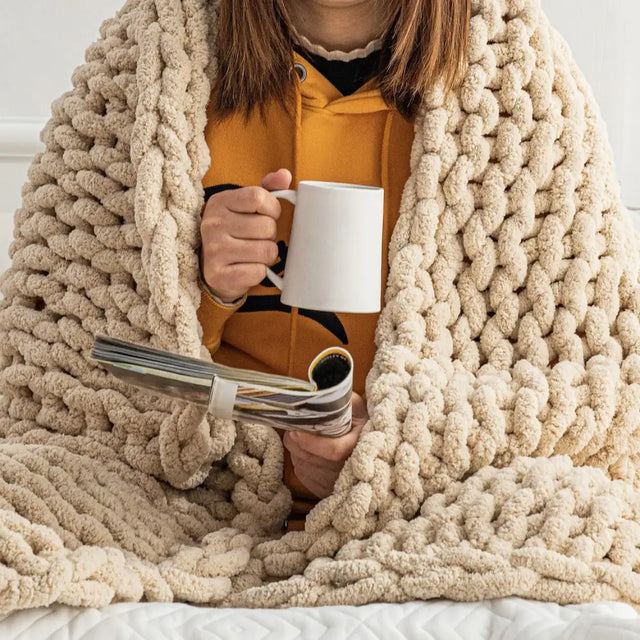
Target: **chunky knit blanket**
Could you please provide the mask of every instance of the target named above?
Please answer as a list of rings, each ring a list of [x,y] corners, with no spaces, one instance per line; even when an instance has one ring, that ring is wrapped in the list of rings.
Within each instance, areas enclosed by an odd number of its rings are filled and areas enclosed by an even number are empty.
[[[209,0],[130,0],[115,18],[108,20],[73,77],[73,89],[56,101],[17,214],[11,268],[3,275],[0,317],[0,612],[59,603],[98,607],[117,601],[178,600],[214,605],[271,607],[362,603],[437,598],[472,600],[513,595],[562,603],[608,599],[640,603],[640,473],[640,249],[619,195],[605,130],[591,93],[563,41],[549,25],[536,0],[474,0],[467,74],[460,89],[446,97],[437,86],[426,96],[416,122],[411,168],[390,250],[390,275],[376,338],[377,354],[366,384],[370,419],[332,494],[311,512],[305,532],[280,533],[292,500],[282,481],[283,450],[277,433],[269,428],[216,419],[197,406],[151,395],[114,379],[88,357],[96,332],[206,358],[197,321],[199,222],[203,201],[201,180],[210,159],[203,135],[206,106],[216,74],[216,6]]]

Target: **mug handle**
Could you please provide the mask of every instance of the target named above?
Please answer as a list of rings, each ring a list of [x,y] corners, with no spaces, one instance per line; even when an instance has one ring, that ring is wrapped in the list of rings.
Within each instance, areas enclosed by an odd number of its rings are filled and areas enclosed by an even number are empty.
[[[285,199],[295,206],[297,201],[297,192],[294,190],[277,190],[271,192],[275,197]],[[276,274],[267,266],[266,272],[267,278],[282,292],[284,284],[284,279]]]

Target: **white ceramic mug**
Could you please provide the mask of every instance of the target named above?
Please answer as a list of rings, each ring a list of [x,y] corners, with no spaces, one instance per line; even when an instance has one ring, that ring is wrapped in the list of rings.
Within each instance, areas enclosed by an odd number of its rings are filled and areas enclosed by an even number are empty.
[[[371,313],[381,311],[381,282],[382,238],[384,207],[384,192],[382,188],[342,183],[311,181],[300,181],[297,191],[285,190],[272,192],[276,197],[288,200],[295,206],[284,277],[277,276],[271,269],[267,269],[267,276],[282,292],[281,300],[285,305],[314,310],[356,313]]]

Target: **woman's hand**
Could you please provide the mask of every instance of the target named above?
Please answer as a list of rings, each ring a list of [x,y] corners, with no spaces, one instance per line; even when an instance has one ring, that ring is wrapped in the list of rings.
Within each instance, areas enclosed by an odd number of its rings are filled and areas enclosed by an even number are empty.
[[[335,483],[346,460],[351,454],[356,445],[361,431],[368,419],[368,415],[365,400],[359,395],[353,392],[352,399],[352,427],[349,433],[336,439],[305,432],[286,432],[283,441],[285,447],[289,450],[295,473],[304,486],[319,498],[325,498],[331,494]]]
[[[260,186],[223,191],[212,196],[207,203],[201,220],[202,252],[202,271],[205,282],[211,291],[224,302],[231,302],[244,295],[249,289],[262,281],[266,275],[266,268],[278,259],[278,248],[276,242],[276,223],[281,213],[281,203],[268,190],[287,189],[292,181],[291,173],[285,168],[264,177]]]

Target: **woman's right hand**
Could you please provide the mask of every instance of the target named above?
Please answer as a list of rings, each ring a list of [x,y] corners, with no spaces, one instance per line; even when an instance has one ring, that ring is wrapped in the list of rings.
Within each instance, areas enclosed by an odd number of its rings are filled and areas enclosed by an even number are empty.
[[[265,176],[259,186],[223,191],[212,196],[206,204],[201,222],[202,251],[201,256],[203,277],[210,290],[223,302],[230,303],[241,297],[252,287],[260,283],[266,277],[266,267],[271,265],[278,259],[278,248],[276,242],[277,221],[281,212],[281,203],[269,192],[273,190],[288,189],[292,179],[291,173],[284,168]]]

